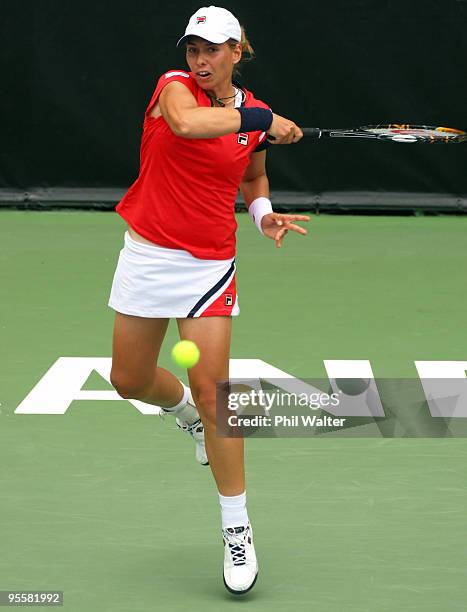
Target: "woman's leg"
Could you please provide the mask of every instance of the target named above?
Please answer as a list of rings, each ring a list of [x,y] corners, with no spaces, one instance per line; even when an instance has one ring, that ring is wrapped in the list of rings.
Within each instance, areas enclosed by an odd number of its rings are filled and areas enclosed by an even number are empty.
[[[179,403],[183,396],[183,388],[179,380],[172,374],[166,370],[157,366],[160,350],[168,325],[169,319],[145,318],[117,313],[115,317],[113,340],[113,349],[111,379],[112,384],[120,395],[125,398],[136,399],[163,407],[170,407]]]
[[[113,342],[113,354],[111,376],[111,382],[119,394],[124,398],[135,399],[162,407],[165,411],[177,417],[177,422],[181,428],[191,434],[196,444],[196,460],[203,465],[208,464],[205,447],[203,427],[197,410],[191,398],[190,389],[171,373],[163,368],[156,366],[160,350],[167,328],[169,319],[153,318],[144,318],[116,313]]]
[[[200,351],[200,360],[196,365],[188,370],[191,391],[205,428],[205,437],[206,449],[211,469],[220,493],[225,496],[235,496],[245,492],[244,455],[243,438],[234,438],[216,437],[216,383],[229,378],[229,367],[231,328],[231,317],[217,316],[219,317],[203,317],[177,320],[181,340],[190,340],[196,343]]]
[[[216,383],[229,378],[229,364],[231,329],[231,317],[201,317],[190,319],[178,319],[180,338],[194,341],[200,349],[200,359],[197,365],[188,370],[191,390],[205,429],[205,441],[208,458],[218,488],[222,517],[222,527],[224,546],[224,583],[229,591],[236,594],[241,594],[250,590],[255,584],[258,572],[258,566],[253,541],[253,535],[246,508],[243,438],[226,438],[216,436]]]

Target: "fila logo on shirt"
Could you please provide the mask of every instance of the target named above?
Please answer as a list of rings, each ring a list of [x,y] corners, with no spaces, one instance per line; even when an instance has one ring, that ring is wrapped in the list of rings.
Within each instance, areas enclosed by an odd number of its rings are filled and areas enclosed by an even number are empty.
[[[225,297],[225,306],[232,306],[233,302],[233,298],[232,294],[226,294]]]
[[[238,136],[238,143],[246,146],[247,145],[248,145],[249,134],[247,133],[240,133]]]
[[[206,16],[198,16],[197,19],[197,25],[202,24],[206,22]]]

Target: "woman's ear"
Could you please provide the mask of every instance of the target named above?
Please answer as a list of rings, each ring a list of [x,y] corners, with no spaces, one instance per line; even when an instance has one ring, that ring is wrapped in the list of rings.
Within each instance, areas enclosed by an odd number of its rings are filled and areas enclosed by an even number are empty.
[[[238,64],[240,61],[242,57],[242,49],[240,44],[238,44],[233,50],[233,62],[234,64]]]

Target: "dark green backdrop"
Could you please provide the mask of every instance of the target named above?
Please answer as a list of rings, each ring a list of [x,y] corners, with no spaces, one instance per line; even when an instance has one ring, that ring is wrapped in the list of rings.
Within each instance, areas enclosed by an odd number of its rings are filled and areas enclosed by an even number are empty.
[[[15,2],[4,0],[0,27],[2,95],[2,146],[0,152],[0,189],[30,190],[37,187],[127,187],[137,175],[142,116],[159,74],[170,68],[185,67],[183,52],[174,47],[197,3],[192,1],[72,2],[53,0]],[[463,0],[297,0],[285,3],[236,0],[220,4],[232,10],[246,27],[258,57],[243,69],[243,83],[271,105],[274,110],[306,126],[344,127],[389,121],[443,124],[466,129],[467,3]],[[318,194],[336,191],[434,193],[462,196],[467,194],[467,146],[417,146],[363,142],[303,142],[293,147],[275,147],[268,156],[271,185],[276,190],[299,190]]]

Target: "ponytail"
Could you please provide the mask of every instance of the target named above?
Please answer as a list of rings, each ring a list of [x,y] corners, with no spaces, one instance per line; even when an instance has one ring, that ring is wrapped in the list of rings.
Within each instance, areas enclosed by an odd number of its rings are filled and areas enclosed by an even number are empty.
[[[241,25],[241,38],[240,42],[231,39],[227,42],[231,48],[235,48],[236,44],[241,44],[242,56],[240,61],[234,68],[234,76],[238,76],[240,73],[240,65],[245,62],[250,61],[255,58],[255,53],[253,48],[251,44],[246,35],[245,28]]]

